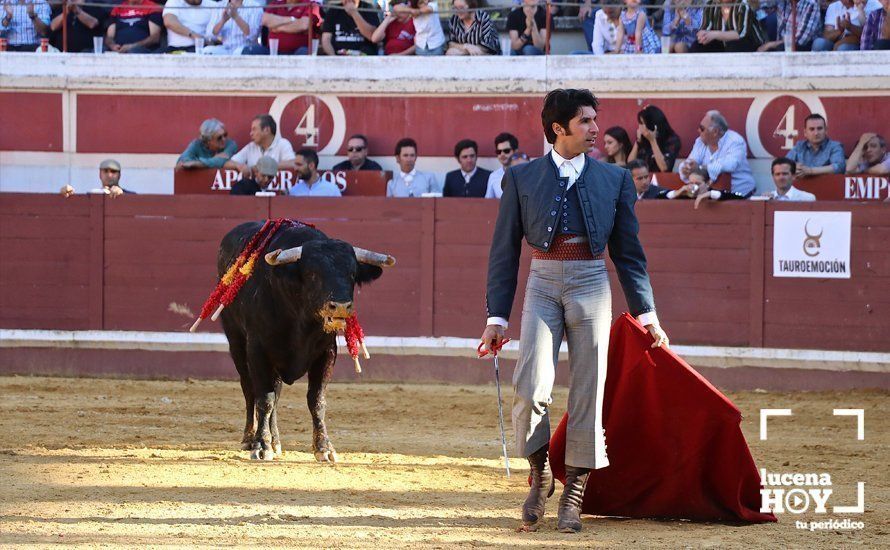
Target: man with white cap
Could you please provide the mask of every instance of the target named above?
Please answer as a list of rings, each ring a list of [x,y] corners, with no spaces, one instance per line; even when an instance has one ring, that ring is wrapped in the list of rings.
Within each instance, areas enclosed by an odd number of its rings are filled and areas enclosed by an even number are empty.
[[[99,178],[102,185],[100,189],[93,190],[93,192],[101,191],[113,198],[125,194],[136,194],[132,191],[120,187],[121,167],[119,162],[113,159],[106,159],[101,162],[99,168]],[[75,189],[70,185],[66,185],[61,189],[61,193],[65,198],[75,194]]]

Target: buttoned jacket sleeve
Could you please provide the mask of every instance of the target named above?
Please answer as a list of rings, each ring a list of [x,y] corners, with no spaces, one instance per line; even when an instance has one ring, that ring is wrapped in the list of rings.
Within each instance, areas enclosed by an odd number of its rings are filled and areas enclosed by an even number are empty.
[[[614,265],[625,296],[630,313],[635,316],[655,311],[654,297],[646,268],[647,264],[644,252],[638,235],[639,225],[634,209],[636,193],[629,171],[623,170],[619,196],[615,206],[614,224],[608,242],[609,255]]]

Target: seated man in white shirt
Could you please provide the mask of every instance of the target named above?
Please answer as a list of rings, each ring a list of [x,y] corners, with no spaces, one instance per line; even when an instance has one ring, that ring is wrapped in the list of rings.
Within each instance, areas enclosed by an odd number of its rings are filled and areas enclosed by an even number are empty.
[[[771,173],[776,189],[763,195],[773,200],[782,201],[816,201],[815,195],[798,189],[793,186],[793,182],[797,167],[794,161],[785,157],[779,157],[772,162],[771,169]]]
[[[164,24],[168,31],[168,47],[165,53],[195,52],[195,38],[205,39],[209,35],[208,26],[215,10],[210,8],[219,8],[218,2],[211,0],[168,0],[162,12]]]
[[[405,198],[410,197],[420,197],[425,193],[439,193],[440,189],[433,174],[417,171],[415,167],[417,156],[417,143],[411,138],[403,138],[395,146],[395,157],[399,170],[387,184],[387,197]]]
[[[300,179],[290,188],[289,196],[308,197],[342,197],[341,191],[335,183],[321,178],[317,169],[319,162],[317,154],[314,150],[303,148],[296,153],[294,162],[296,175]]]
[[[280,170],[295,169],[295,155],[291,144],[287,139],[277,136],[277,125],[274,119],[268,114],[255,116],[251,124],[250,137],[252,141],[230,158],[225,164],[223,168],[237,170],[245,177],[250,175],[250,167],[255,165],[262,156],[269,156],[276,160]]]
[[[751,196],[755,188],[755,182],[747,158],[747,144],[741,135],[729,129],[727,121],[718,110],[707,111],[699,126],[699,135],[688,158],[681,165],[679,171],[682,180],[688,183],[690,174],[699,167],[704,168],[709,176],[709,184],[713,184],[721,173],[729,173],[731,177],[731,186],[732,192],[743,197]]]
[[[501,183],[504,176],[505,168],[510,166],[513,154],[517,151],[519,146],[517,138],[511,134],[506,132],[501,132],[494,140],[497,159],[501,163],[501,167],[491,173],[489,177],[485,198],[493,198],[500,199],[502,195]]]

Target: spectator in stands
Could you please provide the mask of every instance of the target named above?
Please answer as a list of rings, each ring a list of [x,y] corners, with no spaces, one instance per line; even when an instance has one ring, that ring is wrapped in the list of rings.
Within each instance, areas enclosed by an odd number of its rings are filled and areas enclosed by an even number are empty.
[[[8,51],[33,52],[39,47],[40,39],[47,36],[50,30],[51,10],[46,0],[3,0],[3,11],[0,15],[0,35],[6,38]]]
[[[415,30],[415,51],[416,55],[444,55],[447,41],[439,18],[437,0],[411,0],[408,6],[402,5],[396,6],[393,10],[408,11],[413,18]]]
[[[295,3],[290,0],[270,0],[266,5],[261,21],[262,25],[268,29],[268,40],[278,40],[278,55],[308,55],[310,46],[309,37],[309,29],[311,25],[316,36],[320,35],[321,11],[317,2]],[[270,49],[265,45],[258,43],[251,43],[242,50],[242,55],[270,55]]]
[[[626,130],[619,126],[614,126],[606,129],[603,139],[603,152],[605,156],[604,162],[617,165],[621,167],[626,167],[628,160],[628,156],[632,148],[630,140]]]
[[[446,55],[497,55],[501,53],[498,31],[492,22],[487,12],[477,9],[477,0],[453,0],[452,5],[455,12],[450,19],[449,30],[449,41]]]
[[[689,176],[689,183],[676,192],[678,195],[684,192],[689,193],[695,196],[694,208],[697,209],[702,201],[709,200],[721,201],[732,200],[743,200],[749,198],[750,194],[743,194],[732,191],[719,190],[711,188],[714,182],[710,178],[708,170],[701,166],[692,170]],[[668,198],[675,198],[670,195],[675,192],[668,193]]]
[[[702,28],[696,33],[696,41],[689,50],[693,53],[716,52],[754,52],[765,40],[765,34],[756,17],[756,10],[748,2],[733,0],[709,0],[704,10]]]
[[[586,52],[587,54],[594,53],[592,46],[594,39],[594,33],[596,17],[605,6],[594,8],[591,0],[582,0],[578,13],[578,18],[581,24],[588,50]],[[572,54],[584,53],[583,51],[577,51]]]
[[[620,14],[620,24],[617,28],[617,35],[616,40],[619,46],[619,52],[628,54],[643,53],[649,54],[661,52],[661,42],[649,22],[645,10],[640,9],[640,0],[624,0],[625,8]]]
[[[888,153],[886,140],[880,135],[873,133],[864,133],[846,163],[846,173],[851,174],[861,174],[884,175],[890,174],[890,153]]]
[[[797,51],[810,51],[813,43],[822,28],[821,12],[816,0],[796,0],[796,33],[794,40]],[[767,41],[758,48],[759,52],[774,51],[784,51],[784,35],[792,32],[792,0],[779,0],[778,5],[778,18],[777,41]]]
[[[490,171],[477,167],[477,158],[478,146],[475,141],[468,139],[462,139],[455,145],[454,154],[460,165],[459,169],[447,173],[443,191],[443,197],[485,197]]]
[[[165,53],[195,52],[195,39],[202,38],[208,43],[207,37],[208,33],[208,26],[214,10],[209,8],[216,8],[218,3],[213,0],[167,0],[164,6],[163,13],[164,26],[168,29],[167,38],[168,46]]]
[[[52,18],[50,26],[51,31],[50,42],[58,51],[64,51],[63,39],[67,33],[67,52],[94,52],[93,37],[102,36],[104,22],[107,17],[106,9],[96,6],[84,6],[84,0],[69,0],[67,21],[64,20],[64,4],[55,2],[52,6]]]
[[[497,158],[501,165],[497,170],[493,171],[489,177],[487,187],[485,194],[485,198],[493,198],[500,199],[502,195],[501,183],[505,172],[505,168],[511,165],[513,154],[518,152],[518,139],[510,133],[502,132],[495,137],[494,142]]]
[[[538,0],[522,0],[521,7],[515,8],[509,13],[506,26],[510,38],[511,48],[511,55],[543,55],[547,41],[546,20],[546,8],[538,4]]]
[[[254,195],[259,192],[266,191],[269,184],[273,182],[278,172],[278,164],[273,157],[263,156],[252,169],[250,177],[245,177],[231,185],[230,195]]]
[[[125,194],[135,194],[134,192],[122,188],[120,184],[121,172],[121,166],[119,162],[113,159],[106,159],[100,163],[99,170],[99,178],[101,185],[101,191],[113,198]],[[75,194],[75,189],[70,185],[64,185],[61,190],[61,194],[66,198]]]
[[[674,0],[673,5],[670,0],[666,0],[664,4],[664,16],[662,26],[662,36],[669,36],[671,40],[671,53],[688,53],[696,41],[696,34],[702,25],[703,11],[701,7],[693,7],[690,0]]]
[[[588,49],[571,51],[571,55],[602,55],[612,53],[620,53],[617,42],[617,29],[620,24],[620,8],[614,5],[605,5],[601,8],[596,10],[596,14],[582,21],[586,38],[589,33],[591,41],[587,43]],[[587,4],[581,7],[582,12],[587,8]],[[588,25],[591,30],[588,32]]]
[[[836,0],[829,5],[825,13],[823,31],[822,36],[815,39],[812,49],[814,51],[854,51],[860,49],[861,35],[869,13],[882,7],[878,0]]]
[[[347,141],[347,159],[335,165],[331,170],[336,171],[367,170],[381,171],[382,167],[374,161],[368,158],[368,141],[365,135],[359,134],[353,134]]]
[[[215,10],[210,19],[209,27],[213,43],[205,46],[203,53],[217,55],[240,55],[246,47],[257,44],[257,38],[261,29],[261,22],[264,17],[262,0],[228,0],[226,5]]]
[[[637,159],[628,163],[627,167],[631,174],[636,191],[638,200],[647,199],[662,199],[666,198],[669,190],[663,189],[656,184],[652,183],[652,176],[646,163],[641,159]]]
[[[343,0],[343,7],[333,6],[329,7],[326,12],[322,29],[321,43],[323,52],[328,56],[343,55],[365,55],[372,56],[377,55],[378,49],[372,40],[374,32],[380,23],[379,13],[376,12],[376,5],[358,0]]]
[[[387,184],[387,197],[397,197],[401,198],[412,197],[420,197],[426,193],[436,193],[440,190],[433,174],[417,171],[415,167],[417,158],[417,143],[411,138],[403,138],[395,145],[395,157],[399,170]]]
[[[341,197],[342,193],[335,183],[321,178],[317,168],[319,160],[316,152],[311,149],[305,148],[297,151],[294,162],[294,169],[299,179],[291,188],[289,192],[289,196],[334,197]]]
[[[234,140],[228,138],[227,130],[221,121],[211,118],[202,122],[199,131],[199,138],[193,139],[179,158],[175,166],[175,170],[203,168],[222,168],[225,164],[237,151],[237,146]]]
[[[773,160],[771,167],[771,174],[776,189],[763,195],[773,200],[782,201],[816,201],[815,195],[798,189],[793,186],[795,175],[799,170],[794,160],[784,157],[780,157]]]
[[[408,9],[399,9],[406,8],[407,0],[393,0],[391,10],[386,13],[382,22],[375,30],[371,39],[376,45],[383,42],[385,55],[414,55],[416,49],[415,42],[416,32],[414,22]]]
[[[697,168],[702,167],[708,174],[708,184],[715,182],[721,173],[730,173],[732,191],[742,197],[748,197],[755,189],[755,182],[747,158],[747,146],[744,138],[736,132],[729,129],[727,121],[719,111],[713,110],[707,112],[699,125],[699,135],[688,158],[680,166],[681,179],[685,182],[689,182],[689,175]]]
[[[638,123],[637,138],[628,156],[628,162],[639,158],[645,162],[650,172],[671,172],[681,148],[681,140],[671,126],[662,110],[654,105],[649,105],[637,113]]]
[[[105,37],[105,46],[107,50],[119,53],[150,53],[156,49],[160,43],[163,24],[162,15],[162,7],[150,0],[126,0],[112,9]]]
[[[886,50],[890,49],[890,21],[890,0],[879,0],[882,8],[874,10],[868,14],[865,25],[862,32],[860,46],[860,50]]]
[[[842,143],[827,138],[827,123],[822,115],[814,113],[806,117],[804,133],[805,139],[798,142],[788,154],[788,158],[796,162],[797,172],[794,177],[804,177],[831,174],[843,174],[845,169],[845,161]]]
[[[255,165],[262,156],[270,156],[278,162],[280,169],[295,169],[295,155],[291,144],[288,140],[277,135],[277,125],[274,119],[268,114],[255,116],[251,124],[250,134],[251,142],[239,151],[228,161],[224,164],[224,168],[236,169],[245,177],[249,172],[249,167]]]

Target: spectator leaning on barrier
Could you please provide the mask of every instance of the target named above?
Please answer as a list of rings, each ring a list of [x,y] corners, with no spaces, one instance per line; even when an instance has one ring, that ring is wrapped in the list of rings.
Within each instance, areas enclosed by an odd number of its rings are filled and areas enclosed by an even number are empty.
[[[793,160],[785,157],[780,157],[773,160],[771,167],[771,174],[776,189],[763,195],[776,201],[816,201],[815,195],[795,188],[793,184],[798,168]]]
[[[277,135],[277,125],[274,119],[268,114],[255,116],[251,124],[250,134],[251,142],[239,151],[228,161],[224,164],[224,168],[239,170],[243,176],[248,174],[250,166],[255,165],[261,156],[270,156],[278,162],[280,169],[292,169],[295,165],[295,156],[292,145],[288,140]]]
[[[806,117],[804,133],[805,139],[798,142],[788,154],[788,158],[795,161],[797,170],[795,177],[804,177],[831,174],[843,174],[845,169],[845,161],[843,147],[840,142],[829,139],[827,135],[827,123],[822,115],[813,113]]]
[[[487,12],[477,9],[477,0],[453,0],[452,5],[455,12],[450,19],[449,28],[449,41],[446,55],[497,55],[501,53],[498,31],[492,22]]]
[[[628,160],[628,156],[632,148],[629,136],[624,128],[617,126],[613,126],[606,130],[603,137],[603,152],[605,156],[604,162],[622,167],[626,167]]]
[[[666,116],[661,109],[652,104],[639,111],[637,117],[638,123],[637,138],[628,156],[628,162],[640,158],[646,163],[650,172],[671,172],[681,148],[681,140],[668,121]]]
[[[444,55],[447,41],[441,25],[436,0],[410,0],[409,8],[399,4],[398,10],[408,10],[414,19],[416,55]]]
[[[113,159],[106,159],[100,163],[99,170],[99,178],[102,191],[113,198],[125,194],[136,194],[133,192],[122,188],[120,184],[121,172],[121,166],[119,162]],[[70,185],[64,185],[61,190],[61,194],[65,197],[70,197],[75,193],[75,189]]]
[[[375,5],[357,0],[342,0],[342,8],[336,4],[329,4],[326,12],[322,29],[321,42],[324,53],[329,56],[342,55],[377,55],[378,49],[372,40],[374,32],[380,23],[380,18]]]
[[[167,0],[163,10],[163,18],[164,24],[168,31],[167,37],[168,45],[166,53],[195,52],[195,39],[205,39],[206,43],[210,42],[207,38],[209,31],[209,24],[215,8],[220,8],[219,3],[212,0]]]
[[[290,189],[289,196],[308,197],[341,197],[341,191],[335,183],[321,178],[317,168],[319,160],[316,152],[311,149],[305,148],[297,151],[294,163],[294,169],[299,179]]]
[[[823,31],[822,36],[815,39],[812,47],[812,51],[855,51],[860,49],[861,36],[868,14],[882,6],[878,0],[837,0],[829,4],[825,13]]]
[[[890,0],[880,0],[881,8],[873,11],[868,14],[862,33],[860,45],[862,50],[886,50],[890,49]]]
[[[160,43],[163,22],[161,6],[149,0],[124,0],[124,2],[114,7],[111,12],[105,38],[105,46],[107,50],[119,53],[151,53]]]
[[[447,173],[443,191],[443,197],[474,197],[481,198],[485,197],[489,177],[491,172],[477,166],[478,145],[475,141],[468,139],[460,140],[455,146],[454,154],[460,165],[459,169]]]
[[[508,15],[506,27],[510,38],[511,48],[511,55],[543,55],[547,41],[546,22],[546,8],[540,5],[538,0],[522,0],[521,7],[514,8]]]
[[[616,40],[619,45],[619,52],[628,54],[643,53],[649,54],[661,52],[661,43],[654,30],[649,23],[645,10],[640,8],[640,0],[624,0],[625,7],[620,16],[620,24],[617,29],[617,36]]]
[[[381,171],[382,167],[376,162],[368,158],[368,141],[365,135],[359,134],[353,134],[347,141],[347,159],[335,165],[331,170],[336,171],[365,170],[372,170]]]
[[[821,12],[816,0],[795,0],[796,6],[796,33],[794,40],[797,51],[809,51],[814,41],[822,28]],[[785,51],[783,36],[792,32],[792,0],[779,0],[778,5],[778,19],[777,40],[766,42],[757,49],[761,52],[772,51]]]
[[[375,44],[383,43],[384,55],[414,55],[416,49],[415,42],[416,30],[410,12],[406,9],[407,0],[392,0],[390,11],[386,12],[382,22],[375,30],[371,39]]]
[[[52,6],[52,18],[50,26],[51,32],[50,43],[61,52],[65,49],[64,38],[67,33],[67,51],[72,53],[83,52],[94,52],[93,38],[102,36],[103,25],[107,16],[106,10],[97,6],[83,6],[84,0],[69,0],[67,21],[64,20],[64,4],[55,2]]]
[[[222,122],[217,119],[207,119],[200,124],[199,138],[193,139],[179,158],[174,169],[222,168],[225,164],[237,151],[237,146],[234,140],[228,138],[226,129]]]
[[[212,42],[204,48],[204,54],[223,55],[238,55],[242,53],[244,48],[256,44],[257,38],[260,32],[263,15],[263,4],[261,0],[228,0],[225,6],[213,11],[208,26]]]
[[[502,132],[495,137],[494,142],[496,153],[501,166],[490,174],[485,195],[485,198],[493,198],[500,199],[503,191],[501,185],[505,172],[505,168],[510,166],[513,154],[518,151],[519,144],[517,138],[511,134],[506,132]]]
[[[270,0],[266,5],[261,21],[262,26],[268,28],[268,40],[278,40],[278,55],[305,55],[309,53],[310,44],[309,39],[309,29],[311,24],[314,33],[319,34],[322,17],[319,4],[309,1],[296,5],[290,0]],[[242,50],[242,55],[270,55],[270,49],[265,45],[258,43],[251,43]]]
[[[271,182],[272,183],[278,172],[278,164],[273,157],[263,156],[258,160],[256,164],[252,169],[250,175],[232,184],[230,195],[254,195],[259,192],[265,191]]]
[[[859,141],[847,161],[846,168],[846,173],[851,174],[861,174],[884,175],[890,174],[890,153],[887,152],[887,144],[885,139],[880,135],[873,133],[866,133],[861,136]]]
[[[736,0],[709,0],[704,10],[703,15],[702,28],[696,33],[696,41],[689,50],[693,53],[716,52],[754,52],[765,40],[765,34],[756,17],[756,11],[748,2]]]
[[[662,36],[670,36],[671,52],[678,53],[688,53],[696,41],[696,34],[702,26],[703,12],[702,7],[693,7],[690,0],[666,0],[664,4],[664,16],[662,26]]]
[[[627,167],[631,174],[636,190],[638,200],[647,199],[666,199],[669,190],[663,189],[656,184],[652,183],[652,176],[645,161],[638,159],[628,163]]]
[[[395,145],[395,158],[399,169],[387,183],[387,197],[397,197],[401,198],[412,197],[419,197],[426,193],[439,193],[438,185],[433,174],[417,171],[415,166],[417,158],[417,144],[412,138],[403,138]]]
[[[721,173],[730,173],[732,182],[731,186],[732,192],[744,197],[749,195],[755,190],[755,182],[747,158],[747,145],[743,137],[735,131],[729,129],[727,121],[719,111],[713,110],[707,112],[699,125],[699,135],[688,158],[680,165],[680,173],[682,181],[689,181],[689,173],[700,167],[706,170],[709,184],[715,182]]]
[[[0,14],[0,36],[6,37],[8,50],[13,51],[33,52],[38,48],[40,39],[48,35],[51,16],[51,10],[46,0],[2,0],[3,10]]]

